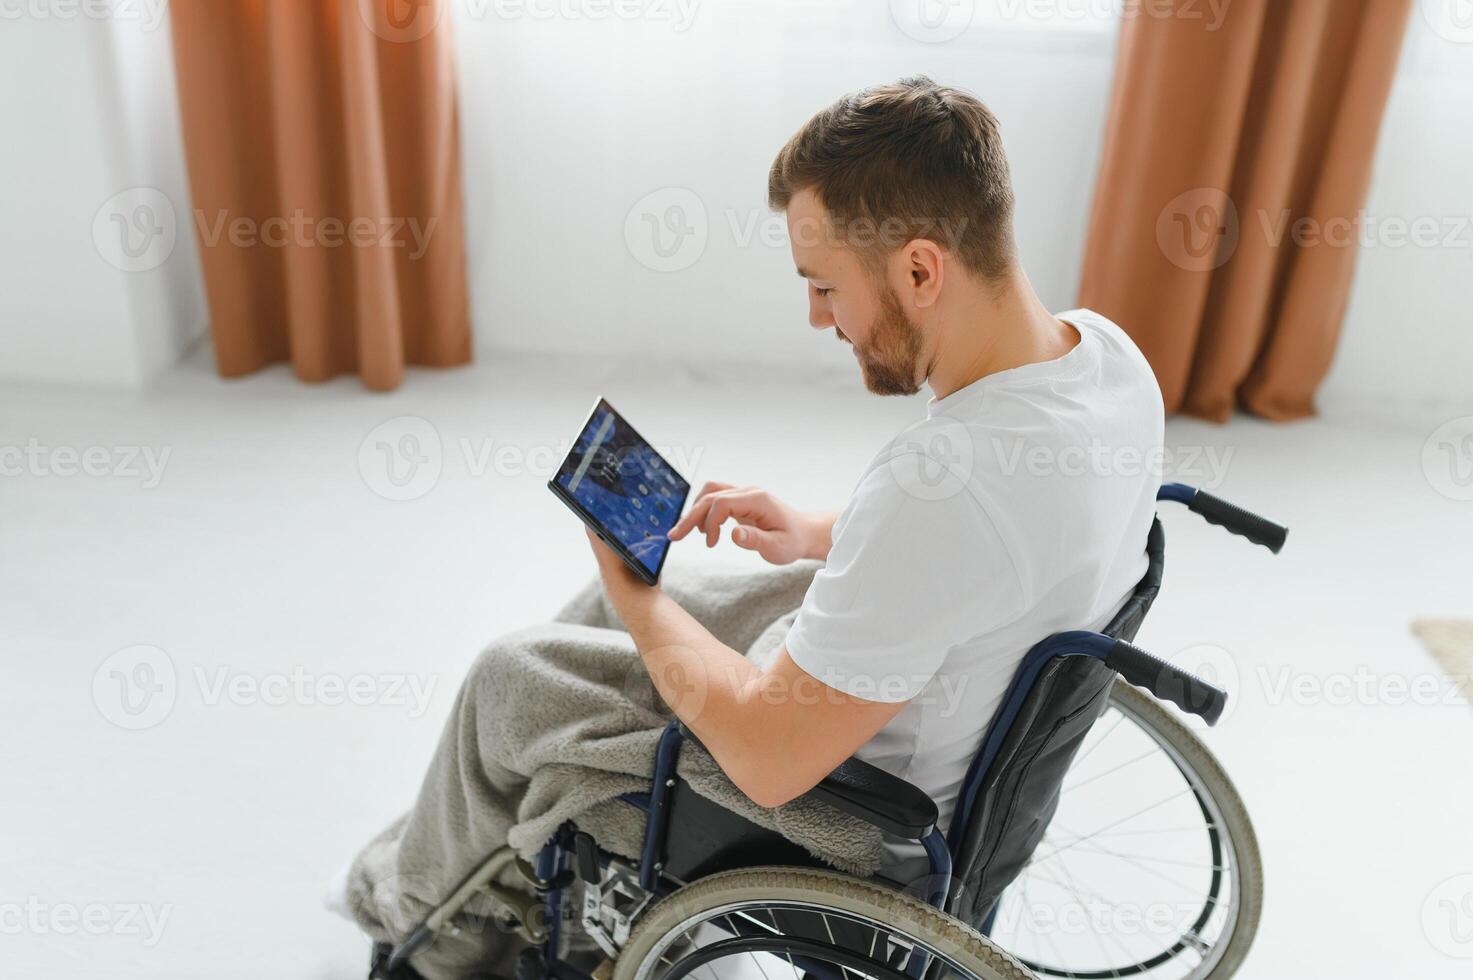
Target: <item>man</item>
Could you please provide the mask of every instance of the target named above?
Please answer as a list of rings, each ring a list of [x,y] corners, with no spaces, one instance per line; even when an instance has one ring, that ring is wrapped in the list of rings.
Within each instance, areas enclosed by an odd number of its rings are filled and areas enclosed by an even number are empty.
[[[670,580],[665,588],[647,586],[591,535],[605,594],[664,702],[694,731],[735,786],[762,807],[777,807],[808,790],[852,754],[917,784],[938,802],[942,828],[948,827],[960,783],[1021,657],[1031,645],[1057,630],[1103,627],[1146,571],[1144,547],[1153,514],[1164,417],[1159,388],[1139,351],[1115,325],[1087,310],[1052,316],[1035,295],[1017,259],[1012,230],[1013,195],[995,118],[976,98],[917,77],[847,96],[811,119],[784,147],[769,172],[769,203],[786,214],[797,270],[807,283],[811,324],[851,345],[867,388],[885,396],[932,390],[926,417],[888,443],[868,466],[840,514],[801,514],[760,489],[708,483],[670,534],[680,540],[699,530],[713,546],[730,522],[732,541],[781,566],[808,558],[803,575],[772,572],[758,610],[728,610],[712,592]],[[490,826],[505,827],[530,776],[517,762],[496,762],[513,647],[530,640],[513,637],[483,652],[464,683],[414,809],[367,847],[334,888],[332,903],[381,939],[411,926],[496,845]],[[759,665],[737,652],[802,595],[801,606],[781,648]],[[465,936],[440,941],[437,963],[414,961],[426,975],[446,976],[483,949]],[[928,870],[918,845],[893,841],[883,872],[905,884]],[[399,879],[399,927],[366,909],[384,873]],[[602,628],[603,616],[578,614],[561,621]],[[755,629],[727,629],[745,615]]]
[[[919,785],[935,799],[947,827],[962,777],[1023,653],[1056,630],[1103,627],[1141,578],[1159,476],[1148,463],[1163,443],[1163,406],[1157,382],[1140,352],[1119,328],[1090,310],[1051,315],[1031,288],[1017,257],[1012,230],[1013,192],[995,118],[978,99],[920,76],[849,95],[817,114],[783,148],[769,171],[769,204],[786,215],[797,272],[807,283],[811,325],[851,345],[867,388],[878,395],[908,395],[930,387],[927,417],[890,442],[868,465],[845,509],[837,515],[798,513],[762,489],[708,483],[670,536],[679,541],[698,529],[713,546],[729,521],[732,541],[779,565],[807,557],[823,560],[782,649],[764,669],[717,641],[675,601],[634,577],[609,549],[590,535],[607,595],[631,634],[658,690],[741,790],[763,806],[777,806],[809,790],[844,759],[853,754]],[[892,870],[924,870],[917,847],[896,844]],[[704,679],[702,698],[681,697],[690,677]]]

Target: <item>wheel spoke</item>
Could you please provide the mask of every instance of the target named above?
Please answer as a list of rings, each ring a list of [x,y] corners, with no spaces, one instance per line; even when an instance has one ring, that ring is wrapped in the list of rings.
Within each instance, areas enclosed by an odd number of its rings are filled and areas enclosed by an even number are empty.
[[[1061,871],[1070,882],[1070,889],[1080,907],[1084,908],[1084,904],[1078,891],[1077,885],[1073,884],[1073,879],[1068,870],[1066,860],[1061,858],[1059,864]],[[1090,930],[1100,948],[1101,954],[1105,962],[1109,962],[1111,958],[1098,931]],[[1112,967],[1106,967],[1113,977],[1120,977],[1119,971]],[[1126,951],[1127,961],[1130,953]],[[1117,945],[1120,940],[1116,939]]]
[[[782,935],[782,931],[777,921],[776,914],[774,909],[769,908],[768,911],[773,923],[773,932],[777,935]],[[797,968],[790,955],[785,949],[784,954],[793,972],[795,977],[801,977],[801,973]]]
[[[1046,930],[1041,933],[1048,941],[1055,951],[1055,955],[1059,957],[1059,962],[1064,962],[1065,958],[1059,948],[1056,940],[1053,936],[1052,930]],[[1029,902],[1025,907],[1025,911],[1030,921],[1033,921],[1031,903],[1028,899],[1030,894],[1025,884],[1025,901]]]
[[[1103,847],[1096,841],[1091,841],[1081,845],[1082,849],[1088,852],[1106,855],[1128,861],[1132,863],[1141,862],[1164,864],[1196,870],[1200,870],[1224,872],[1228,871],[1228,866],[1171,859],[1148,855],[1140,855],[1117,851]]]
[[[1095,890],[1080,886],[1061,860],[1061,870],[1072,884],[1067,884],[1046,872],[1040,872],[1040,878],[1063,892],[1074,892],[1075,900],[1083,906],[1078,900],[1082,896],[1113,909],[1121,908],[1121,903],[1104,896]],[[1125,970],[1120,967],[1108,967],[1112,959],[1108,952],[1105,951],[1105,965],[1092,965],[1086,970],[1080,967],[1080,973],[1111,973],[1115,976],[1124,976]],[[1136,953],[1131,952],[1122,940],[1113,933],[1104,933],[1120,948],[1125,957],[1125,965],[1133,965],[1144,960]],[[1052,943],[1057,957],[1055,964],[1059,964],[1058,973],[1070,973],[1061,966],[1068,962],[1063,953],[1059,952],[1058,943]],[[1099,939],[1100,933],[1090,930],[1096,937],[1096,945],[1103,945],[1103,940]],[[1168,948],[1175,943],[1164,943]],[[1052,964],[1048,970],[1053,971]]]
[[[646,964],[657,967],[653,974],[640,970],[636,975],[649,980],[695,968],[687,980],[699,974],[699,980],[751,980],[802,980],[806,974],[797,964],[798,957],[808,957],[832,970],[840,980],[879,980],[904,971],[907,964],[926,964],[926,980],[980,980],[975,968],[938,949],[929,916],[946,922],[945,914],[926,906],[913,913],[879,918],[820,902],[783,900],[735,903],[711,907],[706,914],[688,919],[650,950]],[[790,976],[768,969],[768,957],[789,967]],[[720,965],[729,960],[741,967],[735,974]],[[868,957],[863,953],[866,945],[861,929],[870,933]],[[699,965],[684,963],[691,955],[703,958]],[[751,957],[755,971],[741,963],[742,957]],[[814,930],[812,915],[822,923],[822,932]],[[732,943],[730,952],[711,948]],[[707,925],[722,932],[705,933]],[[886,964],[886,953],[895,962]]]
[[[1112,907],[1117,907],[1122,904],[1111,899],[1099,892],[1092,889],[1080,888],[1075,882],[1075,887],[1086,893],[1086,896],[1102,904]],[[1041,880],[1062,890],[1069,890],[1069,886],[1040,866],[1035,872]]]
[[[748,954],[761,972],[765,980],[770,980],[770,978],[761,962],[759,955],[754,952]]]
[[[1113,774],[1145,759],[1159,757],[1161,753],[1157,747],[1153,746],[1149,750],[1125,762],[1113,766],[1101,772],[1075,783],[1063,786],[1060,793],[1068,793],[1079,789],[1106,776]]]
[[[1197,760],[1206,753],[1193,735],[1132,690],[1111,694],[1110,717],[1105,713],[1074,760],[1056,814],[1015,881],[1000,898],[994,938],[1042,976],[1060,978],[1087,976],[1156,980],[1206,980],[1243,943],[1250,940],[1257,921],[1256,909],[1241,889],[1259,875],[1255,852],[1242,850],[1237,834],[1251,834],[1224,804],[1236,802],[1231,786]],[[1154,901],[1171,910],[1169,919],[1153,919],[1150,928],[1125,929],[1113,916]],[[1083,923],[1089,939],[1050,916],[1048,909],[1075,911],[1072,903],[1089,904]],[[1126,906],[1105,897],[1097,887],[1130,899]],[[1037,915],[1030,906],[1042,898]]]
[[[1105,847],[1094,841],[1091,846],[1084,849],[1087,851],[1124,860],[1140,871],[1165,881],[1190,894],[1197,894],[1202,889],[1187,885],[1157,870],[1147,867],[1141,862],[1132,860],[1125,855]],[[1213,871],[1212,865],[1198,865],[1197,867]],[[1087,839],[1081,839],[1075,843],[1083,845]]]
[[[1126,718],[1125,714],[1117,710],[1115,719],[1105,731],[1088,747],[1076,758],[1072,764],[1071,768],[1079,765],[1102,744],[1107,740]]]
[[[1216,824],[1205,821],[1194,826],[1157,829],[1146,829],[1127,831],[1094,832],[1087,836],[1090,838],[1125,837],[1168,834],[1173,833],[1195,833],[1200,834],[1218,829]]]
[[[1119,819],[1092,833],[1076,839],[1043,857],[1046,858],[1098,836],[1105,831],[1133,820],[1189,793],[1195,792],[1190,785],[1186,788],[1127,816]]]

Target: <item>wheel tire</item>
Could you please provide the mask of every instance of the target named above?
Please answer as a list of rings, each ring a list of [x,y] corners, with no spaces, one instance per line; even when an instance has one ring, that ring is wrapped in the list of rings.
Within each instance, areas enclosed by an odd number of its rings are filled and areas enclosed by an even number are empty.
[[[1234,975],[1251,947],[1260,920],[1263,897],[1263,867],[1256,834],[1242,800],[1232,781],[1199,737],[1174,714],[1152,696],[1122,680],[1116,680],[1111,692],[1111,700],[1125,712],[1163,737],[1198,775],[1222,816],[1225,836],[1231,841],[1238,869],[1239,906],[1233,932],[1226,949],[1210,972],[1201,980],[1227,980]]]
[[[615,965],[612,980],[651,980],[645,961],[665,936],[695,916],[732,903],[794,901],[857,915],[888,925],[928,944],[982,980],[1037,980],[1036,976],[980,934],[959,921],[909,895],[839,873],[790,867],[765,867],[714,874],[679,890],[654,906],[638,922]]]

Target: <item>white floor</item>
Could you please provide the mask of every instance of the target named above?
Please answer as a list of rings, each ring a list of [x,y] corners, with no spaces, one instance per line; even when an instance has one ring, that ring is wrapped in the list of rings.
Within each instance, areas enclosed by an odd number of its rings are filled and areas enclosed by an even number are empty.
[[[544,488],[548,464],[599,392],[606,394],[656,443],[683,454],[693,476],[763,483],[802,507],[839,504],[868,454],[923,406],[865,396],[856,380],[702,376],[510,356],[459,373],[417,373],[393,396],[371,396],[349,380],[310,388],[281,371],[222,384],[196,356],[143,399],[56,390],[0,389],[0,446],[36,447],[23,475],[0,477],[0,710],[0,962],[7,977],[49,978],[362,977],[366,947],[349,926],[319,910],[323,883],[356,846],[409,803],[464,666],[490,636],[548,615],[592,570],[583,532]],[[1473,709],[1456,699],[1407,626],[1418,615],[1473,617],[1473,506],[1437,494],[1420,465],[1428,429],[1351,426],[1322,420],[1281,427],[1240,420],[1227,427],[1173,422],[1172,443],[1231,453],[1222,494],[1292,524],[1289,547],[1278,559],[1172,509],[1166,590],[1140,641],[1158,652],[1208,664],[1235,689],[1235,710],[1207,739],[1237,780],[1259,827],[1268,875],[1266,918],[1242,977],[1466,977],[1471,897],[1450,876],[1473,874]],[[400,416],[428,419],[441,442],[442,475],[422,498],[391,502],[376,443],[415,434]],[[54,447],[106,448],[92,463],[112,476],[55,475],[70,464]],[[161,481],[127,473],[128,446],[169,453]],[[674,561],[743,560],[725,543],[716,557],[690,545]]]

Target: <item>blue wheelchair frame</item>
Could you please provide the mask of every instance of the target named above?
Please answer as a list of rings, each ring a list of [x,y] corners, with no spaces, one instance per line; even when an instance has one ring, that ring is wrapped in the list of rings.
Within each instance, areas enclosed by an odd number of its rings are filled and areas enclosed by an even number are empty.
[[[1057,657],[1089,657],[1106,663],[1124,678],[1215,722],[1227,695],[1118,638],[1092,631],[1076,630],[1051,635],[1030,649],[1023,659],[965,776],[947,835],[934,825],[918,839],[928,858],[930,871],[923,900],[944,912],[954,889],[953,866],[975,813],[980,790],[1012,726],[1044,668]],[[619,797],[647,813],[645,836],[638,869],[640,886],[658,898],[682,886],[663,875],[662,859],[670,834],[670,813],[678,759],[687,735],[678,720],[670,721],[658,744],[650,791]],[[538,877],[549,884],[544,900],[548,939],[539,947],[545,974],[562,980],[592,980],[587,973],[559,958],[563,896],[573,877],[568,862],[574,853],[576,828],[566,824],[545,844],[534,866]],[[1162,485],[1157,500],[1180,502],[1209,521],[1277,552],[1283,545],[1287,530],[1185,484],[1173,483]],[[597,852],[601,867],[615,857],[600,848]],[[987,933],[995,908],[981,931]]]

